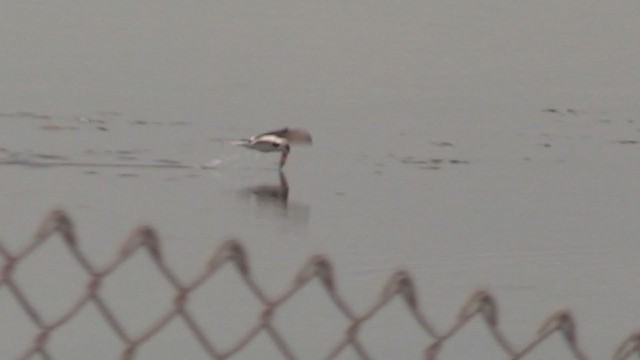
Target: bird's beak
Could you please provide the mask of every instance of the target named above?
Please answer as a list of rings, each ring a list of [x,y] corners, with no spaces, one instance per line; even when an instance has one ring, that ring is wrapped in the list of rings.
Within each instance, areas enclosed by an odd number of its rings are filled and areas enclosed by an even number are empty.
[[[283,168],[285,164],[288,157],[288,152],[284,151],[283,150],[281,157],[279,167],[281,169]]]

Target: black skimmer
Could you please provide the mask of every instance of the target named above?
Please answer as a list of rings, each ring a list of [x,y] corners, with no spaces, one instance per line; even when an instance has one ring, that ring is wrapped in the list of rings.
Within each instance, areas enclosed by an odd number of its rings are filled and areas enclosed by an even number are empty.
[[[290,152],[290,145],[296,144],[311,145],[312,143],[312,138],[309,132],[303,129],[297,128],[290,128],[286,127],[280,129],[256,135],[246,139],[229,141],[231,144],[245,147],[263,152],[281,152],[279,167],[281,170],[285,164]]]

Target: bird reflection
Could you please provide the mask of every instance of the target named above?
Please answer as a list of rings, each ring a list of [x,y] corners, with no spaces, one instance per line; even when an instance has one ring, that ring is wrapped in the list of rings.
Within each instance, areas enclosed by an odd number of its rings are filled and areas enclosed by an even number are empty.
[[[284,208],[286,208],[288,204],[289,186],[287,179],[283,171],[279,171],[279,184],[264,184],[248,187],[243,190],[244,195],[255,198],[257,203],[263,205],[272,205]]]
[[[298,221],[307,222],[309,217],[309,206],[306,204],[289,201],[289,192],[290,188],[285,173],[279,170],[278,175],[279,183],[275,184],[271,183],[246,187],[239,192],[239,197],[254,203],[259,207],[263,209],[277,209],[279,214]]]

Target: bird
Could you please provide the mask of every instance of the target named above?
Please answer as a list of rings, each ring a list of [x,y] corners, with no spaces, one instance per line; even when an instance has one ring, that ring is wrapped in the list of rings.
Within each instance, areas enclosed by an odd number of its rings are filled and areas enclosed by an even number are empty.
[[[231,144],[263,152],[280,152],[281,156],[278,169],[282,170],[287,160],[291,150],[290,145],[312,145],[312,138],[309,132],[305,129],[284,127],[279,129],[259,134],[246,139],[235,140],[227,141]]]

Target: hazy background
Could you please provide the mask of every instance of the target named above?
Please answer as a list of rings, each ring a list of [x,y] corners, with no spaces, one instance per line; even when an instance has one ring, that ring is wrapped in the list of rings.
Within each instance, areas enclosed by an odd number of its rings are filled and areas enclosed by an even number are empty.
[[[5,1],[0,7],[0,159],[0,239],[14,250],[27,243],[45,214],[54,207],[64,207],[75,219],[82,248],[100,265],[113,257],[126,234],[139,223],[150,223],[160,232],[167,261],[187,280],[195,275],[221,241],[236,235],[246,244],[255,275],[271,295],[283,290],[309,255],[324,253],[335,263],[340,291],[359,310],[371,305],[390,273],[402,267],[414,275],[422,307],[440,330],[449,325],[466,297],[476,288],[486,288],[499,299],[501,324],[514,344],[526,344],[549,313],[568,306],[577,318],[580,344],[594,358],[608,358],[626,335],[640,328],[638,185],[640,158],[640,3],[634,0],[618,1],[315,1]],[[44,313],[55,319],[79,294],[86,280],[61,247],[53,241],[17,270],[16,277]],[[143,255],[137,257],[106,283],[105,296],[135,334],[171,304],[169,290]],[[277,315],[279,327],[301,358],[321,358],[346,325],[319,288],[313,286]],[[232,343],[255,319],[258,307],[230,270],[192,300],[202,321],[220,346]],[[243,137],[286,125],[308,128],[314,136],[314,147],[293,150],[285,170],[290,189],[288,206],[251,196],[251,186],[278,184],[277,158],[209,141],[213,137]],[[363,331],[363,340],[377,359],[419,358],[426,341],[398,301]],[[63,359],[115,359],[122,346],[91,308],[53,336],[50,348]],[[30,342],[35,330],[4,288],[0,292],[0,322],[13,324],[0,330],[0,353],[13,359]],[[203,354],[180,328],[172,328],[142,347],[138,359],[203,359]],[[442,359],[503,357],[478,321],[446,346]],[[568,358],[564,344],[553,339],[527,358]],[[264,337],[237,358],[278,358]],[[156,164],[150,168],[80,166],[94,164]],[[57,163],[65,166],[28,166],[38,162]]]

